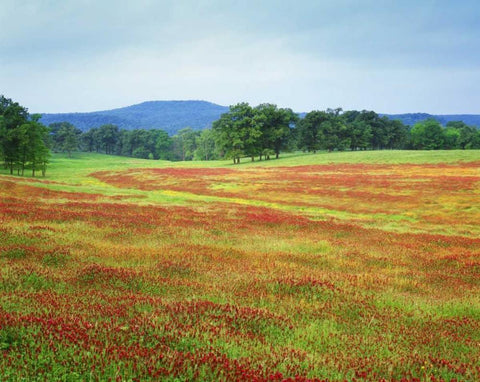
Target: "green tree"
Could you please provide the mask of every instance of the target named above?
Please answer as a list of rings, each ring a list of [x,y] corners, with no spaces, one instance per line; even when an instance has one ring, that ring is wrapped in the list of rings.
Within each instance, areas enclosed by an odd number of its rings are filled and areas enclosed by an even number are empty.
[[[140,146],[133,150],[132,155],[134,158],[149,159],[152,154],[145,146]]]
[[[196,138],[196,149],[194,153],[194,160],[209,160],[216,159],[214,134],[211,129],[204,129]]]
[[[98,130],[98,128],[92,128],[87,131],[82,133],[80,137],[80,144],[83,150],[89,152],[91,152],[95,151],[97,146],[96,137]]]
[[[465,149],[479,148],[478,141],[479,131],[476,127],[467,125],[462,121],[449,121],[446,126],[447,129],[454,129],[458,132],[458,136],[457,141],[458,148]]]
[[[412,127],[411,134],[412,146],[416,149],[429,150],[442,149],[444,142],[444,136],[442,127],[439,122],[434,119],[429,119],[417,123]]]
[[[100,141],[100,146],[104,149],[106,154],[114,154],[114,149],[118,141],[119,135],[119,130],[118,126],[111,124],[107,124],[99,127],[98,133],[98,137]]]
[[[287,149],[291,143],[292,133],[294,126],[298,119],[298,116],[290,109],[279,109],[276,105],[270,104],[262,104],[257,106],[254,110],[257,114],[256,121],[261,130],[261,135],[259,139],[261,154],[264,153],[273,152],[278,160],[280,151]]]
[[[4,116],[0,114],[0,160],[3,160],[4,158],[4,149],[5,149],[4,145],[4,141],[6,137],[6,125]]]
[[[393,138],[389,132],[388,126],[391,121],[386,117],[381,118],[378,114],[373,111],[369,111],[363,110],[356,117],[354,121],[361,122],[370,127],[370,131],[371,137],[369,146],[374,149],[383,149],[388,148],[393,145],[392,138]],[[391,124],[392,131],[394,127],[399,127],[395,124]]]
[[[24,170],[28,165],[32,171],[32,176],[35,176],[36,170],[42,170],[42,175],[45,175],[46,167],[47,161],[48,163],[49,151],[46,142],[48,138],[48,128],[42,124],[38,122],[41,116],[39,115],[33,115],[30,121],[21,125],[21,126],[16,129],[18,143],[16,159],[16,166],[19,174],[24,175]]]
[[[174,156],[175,160],[179,160],[183,161],[188,160],[192,160],[196,149],[196,137],[200,134],[192,129],[193,128],[188,127],[183,129],[179,130],[177,134],[173,136],[173,144]]]
[[[307,113],[304,118],[300,120],[297,126],[299,137],[299,147],[304,150],[315,153],[322,148],[323,136],[323,132],[322,125],[330,119],[326,112],[322,111],[312,111]]]
[[[159,130],[157,135],[155,144],[156,158],[158,159],[167,160],[172,158],[172,139],[165,130]]]
[[[49,125],[51,135],[53,143],[53,149],[56,151],[69,153],[67,154],[70,158],[72,151],[78,150],[80,141],[80,137],[82,136],[82,131],[78,129],[73,125],[67,122],[57,122]]]
[[[34,177],[37,170],[41,170],[44,177],[45,175],[48,161],[50,156],[50,152],[47,146],[48,135],[49,129],[38,121],[42,116],[37,114],[32,116],[31,118],[29,134],[29,143],[32,149],[32,153],[30,159],[32,174]]]
[[[229,107],[229,112],[222,114],[219,120],[215,121],[212,125],[212,131],[214,132],[215,142],[220,152],[227,158],[233,159],[233,163],[239,163],[242,156],[247,155],[253,159],[261,150],[259,143],[259,139],[262,135],[261,128],[261,120],[248,103],[240,103]]]
[[[459,148],[459,144],[460,132],[459,130],[453,127],[448,126],[443,130],[444,136],[444,144],[443,148],[446,149],[455,149]]]
[[[342,109],[339,108],[335,109],[327,109],[326,114],[328,119],[322,123],[320,127],[322,132],[323,140],[321,147],[328,150],[330,152],[334,150],[338,150],[342,151],[349,147],[351,143],[351,139],[348,134],[348,130],[344,120],[341,115]]]
[[[5,168],[9,169],[12,175],[15,167],[18,162],[20,140],[21,138],[20,126],[28,122],[29,117],[27,109],[0,94],[0,116],[2,117],[0,123],[0,152]]]
[[[384,127],[386,131],[385,136],[387,137],[384,139],[385,147],[383,148],[394,149],[402,149],[406,147],[408,143],[408,127],[399,120],[391,120],[386,117],[383,117]]]
[[[358,120],[354,120],[353,122],[347,125],[348,134],[350,138],[350,149],[353,151],[360,149],[361,150],[366,150],[370,145],[371,140],[373,136],[371,127],[364,121]]]
[[[16,167],[18,174],[23,174],[28,165],[32,170],[32,176],[35,176],[36,170],[41,169],[44,176],[48,160],[49,152],[47,143],[48,139],[48,129],[39,122],[41,115],[35,115],[29,116],[27,109],[7,98],[2,95],[0,98],[0,153],[6,167],[10,170],[11,175]]]

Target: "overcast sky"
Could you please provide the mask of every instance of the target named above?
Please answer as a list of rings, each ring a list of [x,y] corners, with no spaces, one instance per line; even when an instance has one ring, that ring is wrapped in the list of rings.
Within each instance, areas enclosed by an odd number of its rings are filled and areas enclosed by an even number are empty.
[[[68,112],[101,110],[125,106],[149,100],[174,100],[201,99],[225,105],[246,101],[253,105],[268,102],[300,111],[338,107],[387,113],[424,112],[443,114],[465,113],[480,114],[480,2],[476,0],[242,0],[164,0],[0,0],[0,93],[28,108],[32,112]]]

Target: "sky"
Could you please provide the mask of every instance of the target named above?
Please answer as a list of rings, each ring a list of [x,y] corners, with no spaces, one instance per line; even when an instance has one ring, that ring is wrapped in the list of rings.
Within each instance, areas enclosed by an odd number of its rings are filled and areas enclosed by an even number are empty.
[[[0,93],[28,108],[30,112],[79,112],[105,110],[152,100],[204,100],[227,106],[246,101],[253,105],[268,102],[300,112],[340,107],[346,110],[373,110],[380,113],[425,112],[435,114],[480,114],[480,1],[469,0],[196,0],[0,0]]]

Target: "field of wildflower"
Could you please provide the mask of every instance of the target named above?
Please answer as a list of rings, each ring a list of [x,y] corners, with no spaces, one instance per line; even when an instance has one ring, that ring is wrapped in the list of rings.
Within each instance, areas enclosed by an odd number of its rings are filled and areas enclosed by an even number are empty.
[[[56,154],[44,179],[0,175],[0,381],[122,381],[164,380],[169,381],[479,381],[480,373],[480,152],[405,152],[393,151],[292,155],[283,159],[235,165],[225,162],[174,163],[78,154],[71,159]]]

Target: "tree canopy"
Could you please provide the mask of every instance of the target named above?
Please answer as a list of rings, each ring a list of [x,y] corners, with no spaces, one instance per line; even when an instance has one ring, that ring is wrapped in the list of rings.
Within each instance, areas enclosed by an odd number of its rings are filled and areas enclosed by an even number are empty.
[[[0,94],[0,158],[3,162],[5,168],[9,169],[11,175],[16,170],[18,175],[24,175],[25,169],[30,169],[34,177],[37,170],[41,170],[42,174],[45,175],[47,165],[49,156],[48,141],[48,130],[43,124],[39,123],[40,115],[34,115],[30,116],[26,108]]]

